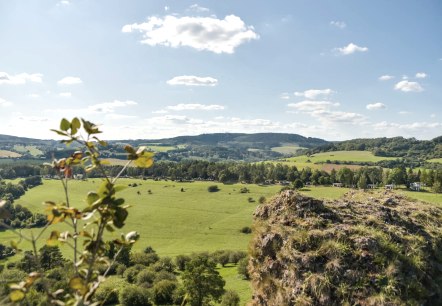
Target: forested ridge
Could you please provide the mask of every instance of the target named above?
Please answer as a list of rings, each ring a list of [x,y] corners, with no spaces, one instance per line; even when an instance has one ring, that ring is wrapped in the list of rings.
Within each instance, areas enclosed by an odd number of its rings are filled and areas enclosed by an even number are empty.
[[[322,152],[346,150],[351,151],[357,150],[366,151],[371,151],[375,156],[396,157],[407,157],[425,160],[433,158],[442,158],[442,135],[431,140],[418,140],[414,138],[395,137],[391,138],[381,137],[383,138],[363,138],[331,143],[326,144],[309,150],[308,153],[312,154]]]

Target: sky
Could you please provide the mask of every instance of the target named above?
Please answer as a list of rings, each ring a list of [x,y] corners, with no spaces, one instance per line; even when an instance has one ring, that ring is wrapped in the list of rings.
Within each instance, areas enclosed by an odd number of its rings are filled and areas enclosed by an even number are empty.
[[[61,118],[82,117],[99,125],[104,132],[102,139],[149,139],[217,132],[282,132],[333,140],[397,136],[431,139],[442,134],[442,2],[438,0],[360,0],[284,0],[278,1],[250,0],[196,1],[88,0],[0,0],[0,134],[47,139],[57,137],[49,129],[58,127]]]

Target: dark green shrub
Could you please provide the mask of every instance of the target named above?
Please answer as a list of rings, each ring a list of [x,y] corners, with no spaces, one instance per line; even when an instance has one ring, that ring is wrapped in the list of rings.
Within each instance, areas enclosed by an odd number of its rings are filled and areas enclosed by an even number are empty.
[[[229,257],[229,262],[232,263],[236,264],[242,259],[246,257],[247,257],[247,253],[243,251],[233,251],[235,252],[230,252]]]
[[[249,234],[252,233],[252,229],[250,227],[246,226],[242,228],[241,228],[240,232],[245,234]]]
[[[114,305],[119,303],[119,289],[114,287],[115,286],[104,284],[102,284],[97,290],[95,294],[95,297],[96,301],[100,302],[100,305]]]
[[[240,190],[240,193],[249,193],[250,192],[248,188],[244,187],[243,186]]]
[[[174,295],[173,297],[174,292],[177,287],[177,283],[176,281],[166,280],[161,280],[154,285],[152,292],[152,297],[155,304],[160,305],[166,305],[173,304],[174,300]]]
[[[218,192],[220,190],[217,185],[212,185],[208,187],[208,192]]]
[[[145,269],[141,271],[140,271],[136,277],[136,283],[137,285],[141,285],[147,288],[153,287],[152,286],[156,277],[156,273],[150,269]]]
[[[170,257],[162,257],[153,265],[153,269],[158,272],[159,271],[163,270],[171,273],[175,270],[176,266],[175,265]]]
[[[144,288],[133,285],[128,285],[121,290],[119,296],[119,302],[124,306],[150,306],[154,305],[150,302],[148,290]]]
[[[240,298],[237,292],[233,290],[227,290],[223,295],[222,297],[221,306],[239,306],[240,300]]]
[[[130,283],[134,283],[137,275],[138,275],[139,272],[145,268],[145,266],[138,264],[131,267],[127,268],[123,274],[123,277]]]
[[[132,265],[136,265],[138,264],[146,266],[149,266],[155,263],[159,260],[159,256],[155,253],[144,253],[139,252],[131,254],[131,258],[130,260]]]
[[[190,256],[184,255],[177,255],[175,259],[175,263],[179,271],[184,271],[186,263],[190,261],[191,260]]]
[[[243,279],[248,280],[250,277],[248,270],[248,265],[249,259],[250,258],[246,257],[242,259],[238,262],[238,268],[237,266],[238,272],[238,273]]]
[[[260,196],[259,200],[257,201],[261,204],[265,203],[266,199],[264,196]]]

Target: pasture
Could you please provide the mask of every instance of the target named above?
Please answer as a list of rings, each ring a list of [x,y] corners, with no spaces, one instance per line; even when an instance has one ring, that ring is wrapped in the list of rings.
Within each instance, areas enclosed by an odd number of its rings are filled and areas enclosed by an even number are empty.
[[[442,158],[437,158],[433,159],[427,160],[428,162],[437,163],[441,163],[442,165]]]
[[[14,150],[18,152],[24,153],[28,153],[33,156],[39,156],[43,154],[43,151],[42,151],[35,146],[33,145],[24,146],[22,145],[14,145]]]
[[[271,150],[279,153],[288,155],[290,154],[294,154],[299,150],[304,148],[297,145],[293,145],[287,144],[287,145],[276,147],[272,147]]]
[[[335,151],[333,152],[328,152],[318,153],[308,156],[304,155],[286,158],[276,161],[289,165],[295,165],[298,169],[302,169],[308,167],[314,170],[323,170],[329,172],[333,169],[338,170],[344,167],[350,168],[354,170],[360,168],[361,166],[352,164],[352,163],[375,162],[383,160],[393,160],[397,158],[389,157],[379,157],[368,151]],[[334,162],[344,163],[343,162],[349,163],[348,165],[340,164],[335,164]]]
[[[125,233],[136,229],[141,235],[140,239],[135,246],[136,251],[141,250],[150,245],[162,256],[169,256],[173,257],[180,254],[189,254],[193,252],[212,251],[223,249],[241,250],[246,251],[250,235],[239,233],[240,228],[252,225],[252,214],[261,196],[269,198],[279,191],[280,186],[270,186],[244,185],[240,184],[226,185],[207,182],[182,183],[170,181],[160,181],[128,179],[121,179],[119,183],[126,186],[136,183],[137,187],[128,187],[119,194],[126,199],[126,204],[133,205],[129,210],[129,216],[126,222]],[[43,201],[50,200],[57,202],[64,201],[60,180],[44,180],[44,184],[30,190],[15,203],[25,206],[34,212],[44,213]],[[84,199],[88,191],[97,189],[100,184],[100,179],[91,179],[87,181],[69,181],[71,200],[71,205],[75,207],[84,207],[85,203]],[[15,236],[8,231],[0,232],[0,239],[6,242]],[[212,193],[207,191],[208,186],[215,184],[219,186],[220,191]],[[61,230],[67,230],[69,225],[63,224],[55,225]],[[250,193],[240,193],[241,187],[248,187]],[[120,231],[116,230],[112,236],[119,237]],[[249,202],[248,198],[252,198],[256,202]],[[23,240],[23,249],[27,248],[26,244]],[[38,228],[32,230],[38,233]],[[23,232],[28,233],[29,229]]]
[[[0,150],[0,158],[18,158],[22,156],[21,154],[7,150]]]

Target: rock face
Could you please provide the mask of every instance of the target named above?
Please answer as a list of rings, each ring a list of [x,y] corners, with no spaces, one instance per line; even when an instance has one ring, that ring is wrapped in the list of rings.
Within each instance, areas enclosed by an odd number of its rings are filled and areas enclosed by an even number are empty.
[[[323,201],[303,196],[290,190],[283,192],[269,203],[259,206],[255,213],[255,232],[251,247],[251,256],[249,267],[254,293],[251,305],[283,306],[288,305],[442,305],[442,208],[419,202],[413,202],[392,192],[350,192],[341,199],[333,201]]]

